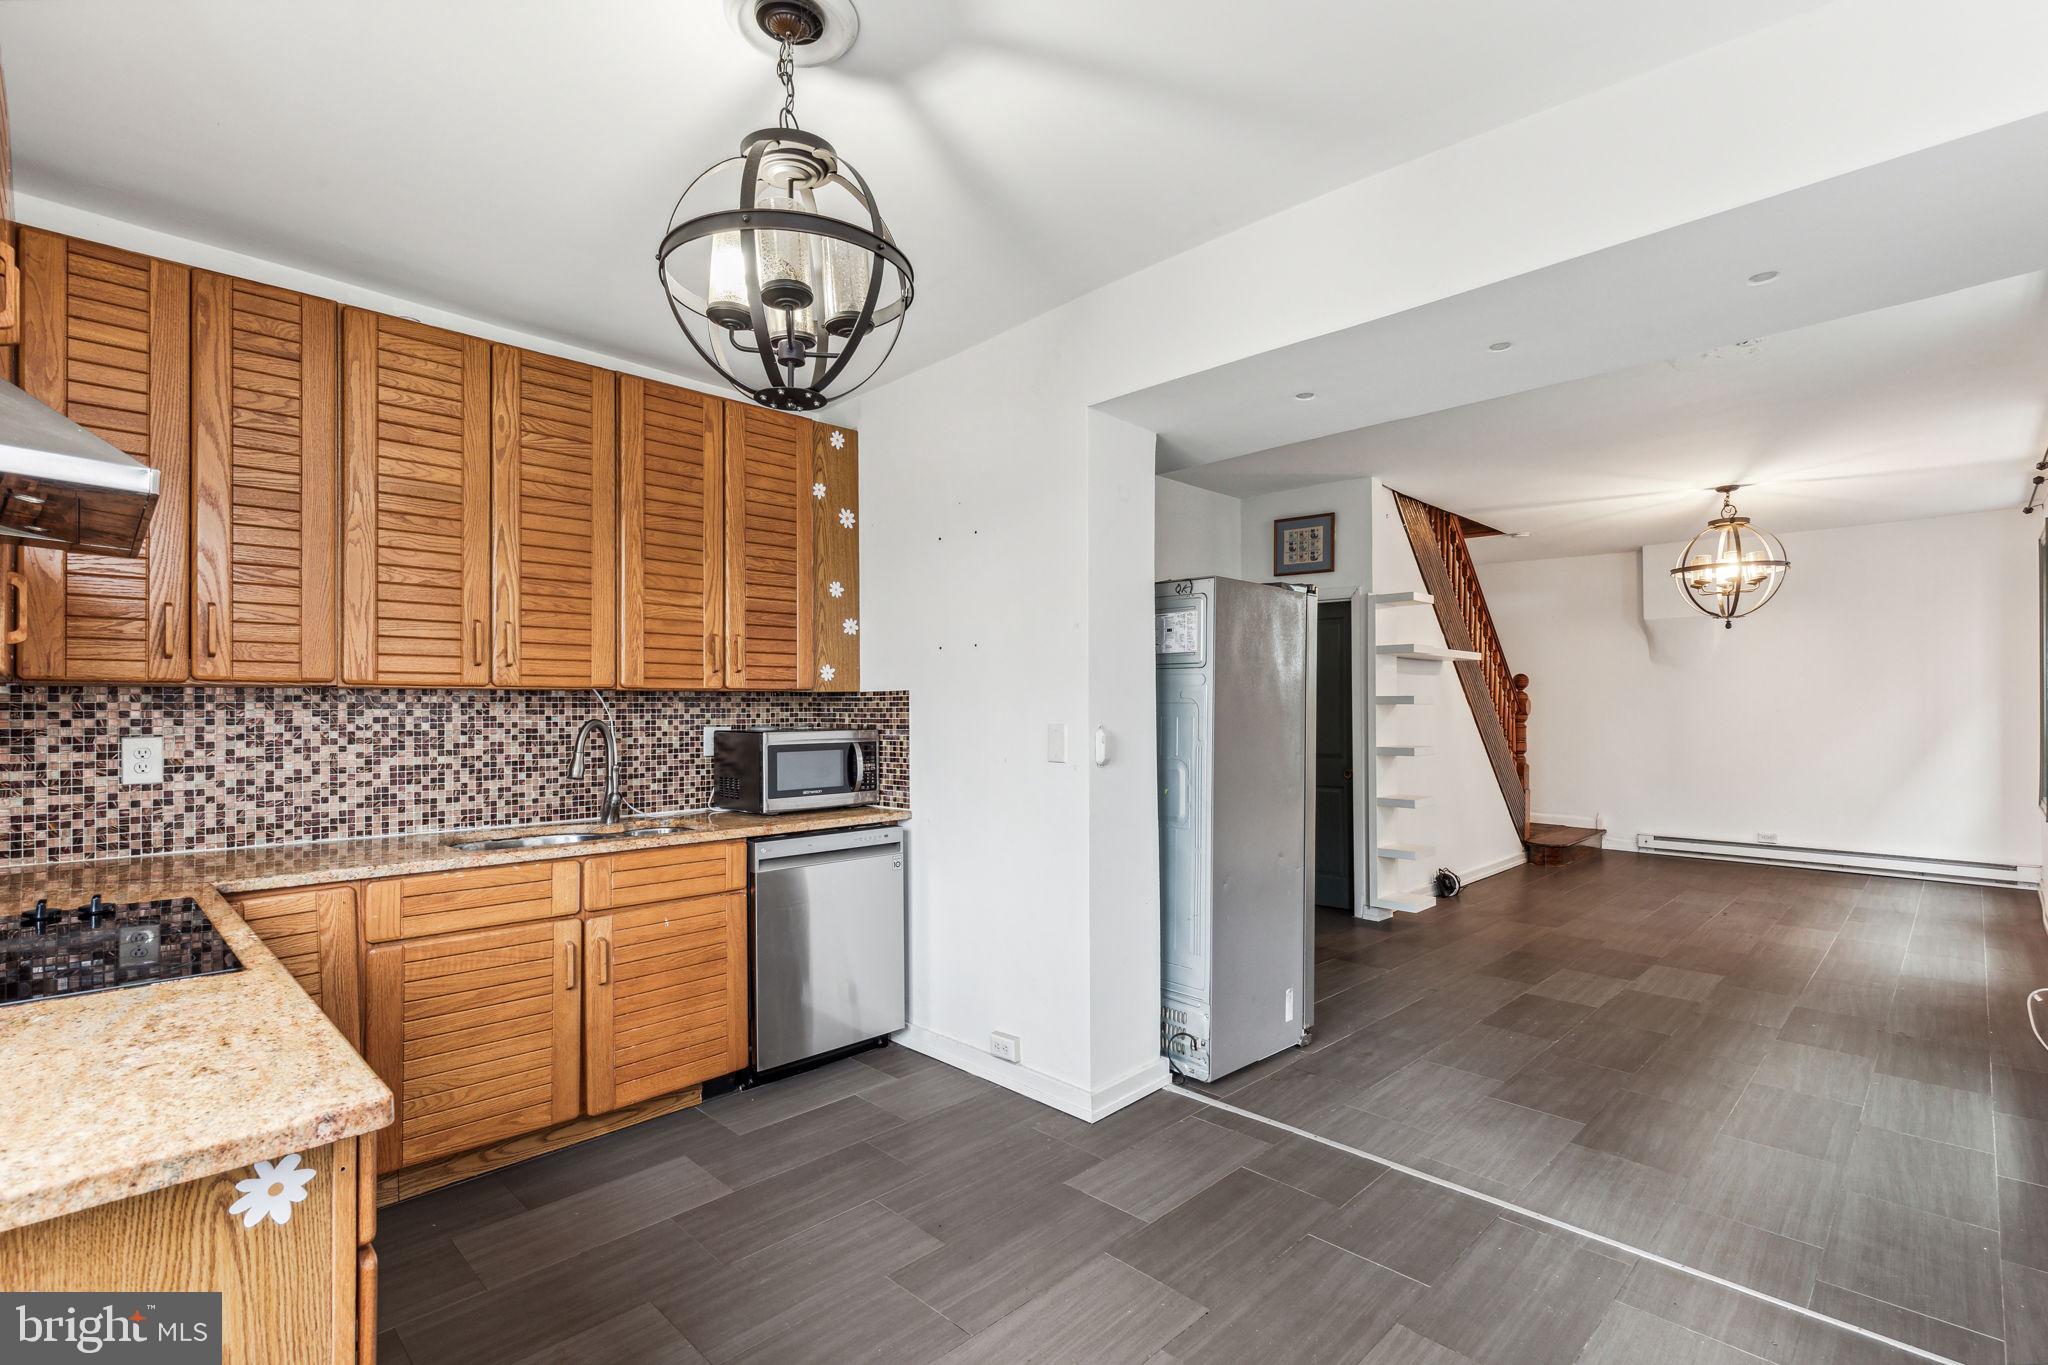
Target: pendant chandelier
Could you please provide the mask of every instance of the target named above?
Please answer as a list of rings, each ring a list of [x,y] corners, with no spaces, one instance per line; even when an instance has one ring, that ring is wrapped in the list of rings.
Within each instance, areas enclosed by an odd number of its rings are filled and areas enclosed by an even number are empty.
[[[814,411],[857,388],[876,372],[892,350],[914,293],[911,266],[888,232],[866,181],[827,141],[797,126],[794,88],[794,49],[817,42],[826,32],[826,7],[811,0],[756,0],[752,18],[778,46],[777,72],[786,96],[777,126],[746,134],[738,154],[705,170],[680,194],[657,252],[658,271],[672,312],[694,349],[729,383],[766,407],[789,411]]]
[[[1720,513],[1686,545],[1676,566],[1669,570],[1683,596],[1700,611],[1732,629],[1734,619],[1754,613],[1774,597],[1789,566],[1780,540],[1750,525],[1749,519],[1738,514],[1729,497],[1741,485],[1724,485],[1715,490],[1723,496]]]

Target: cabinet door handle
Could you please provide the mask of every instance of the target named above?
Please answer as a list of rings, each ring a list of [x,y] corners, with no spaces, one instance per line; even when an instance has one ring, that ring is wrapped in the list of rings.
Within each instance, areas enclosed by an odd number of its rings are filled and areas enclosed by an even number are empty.
[[[206,654],[211,659],[219,654],[218,637],[217,604],[209,600],[205,605],[205,627],[203,637]]]
[[[565,989],[572,990],[577,988],[578,968],[578,957],[577,944],[573,941],[564,943],[565,955]]]
[[[713,634],[707,634],[704,639],[706,679],[716,678],[719,672],[718,651],[718,637]]]
[[[159,630],[161,642],[161,656],[167,660],[174,657],[171,635],[172,621],[172,608],[168,602],[161,606],[159,614]]]
[[[9,330],[15,327],[18,321],[21,276],[17,263],[15,247],[11,243],[0,242],[0,285],[4,285],[4,304],[0,304],[0,330]]]
[[[504,653],[507,666],[512,668],[516,663],[517,639],[514,629],[514,623],[508,618],[503,624],[505,643]]]
[[[611,945],[609,939],[600,939],[597,944],[599,951],[597,968],[598,974],[598,984],[608,986],[611,982]]]
[[[483,638],[484,630],[484,622],[480,617],[472,620],[471,633],[471,645],[472,663],[477,666],[481,666],[485,663]]]
[[[743,634],[735,634],[732,638],[730,654],[730,666],[733,672],[743,679],[745,672],[745,647]]]
[[[14,645],[26,642],[28,634],[25,575],[17,571],[9,571],[6,575],[6,584],[11,600],[10,626],[4,637],[5,644]]]

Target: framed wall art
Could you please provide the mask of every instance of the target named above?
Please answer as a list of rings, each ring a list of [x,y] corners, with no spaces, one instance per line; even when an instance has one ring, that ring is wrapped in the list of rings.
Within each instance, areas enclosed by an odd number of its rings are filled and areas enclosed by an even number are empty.
[[[1273,525],[1273,575],[1278,576],[1331,572],[1335,569],[1334,548],[1335,512],[1274,519]]]

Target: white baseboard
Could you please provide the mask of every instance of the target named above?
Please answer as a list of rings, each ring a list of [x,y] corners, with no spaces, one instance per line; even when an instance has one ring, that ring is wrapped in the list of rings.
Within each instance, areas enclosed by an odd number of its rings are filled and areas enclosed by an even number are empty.
[[[1532,811],[1528,819],[1533,823],[1554,824],[1580,828],[1600,828],[1598,813],[1588,814],[1571,814],[1537,813]]]
[[[1021,1064],[1001,1061],[974,1045],[912,1024],[891,1038],[901,1045],[1084,1120],[1094,1123],[1153,1092],[1170,1086],[1170,1073],[1165,1057],[1155,1057],[1119,1080],[1093,1091]]]
[[[1526,853],[1519,850],[1515,853],[1468,869],[1459,869],[1458,874],[1462,882],[1469,884],[1512,868],[1524,865],[1528,859]]]

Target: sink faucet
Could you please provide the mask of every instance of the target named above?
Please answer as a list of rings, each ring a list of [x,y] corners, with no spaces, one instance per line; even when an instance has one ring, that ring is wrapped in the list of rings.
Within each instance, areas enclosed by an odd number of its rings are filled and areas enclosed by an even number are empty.
[[[580,779],[585,775],[588,739],[594,730],[603,737],[606,782],[601,823],[616,824],[621,820],[623,803],[620,784],[618,739],[615,725],[605,716],[592,716],[583,722],[575,736],[570,777]]]

